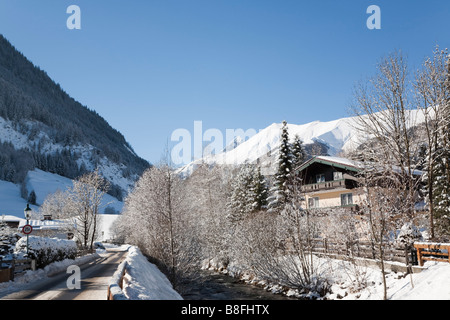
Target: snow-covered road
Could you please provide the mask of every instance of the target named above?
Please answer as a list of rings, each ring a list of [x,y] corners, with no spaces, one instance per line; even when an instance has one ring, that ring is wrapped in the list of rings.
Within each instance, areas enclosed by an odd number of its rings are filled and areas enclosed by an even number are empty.
[[[20,290],[6,295],[0,298],[1,299],[11,299],[15,300],[19,299],[38,300],[106,300],[109,281],[120,263],[125,258],[127,251],[112,248],[103,253],[94,260],[80,266],[80,288],[69,288],[68,284],[75,284],[75,280],[68,279],[76,273],[68,272],[70,273],[63,272],[50,276],[46,277],[41,280],[32,282],[30,285],[24,287]]]

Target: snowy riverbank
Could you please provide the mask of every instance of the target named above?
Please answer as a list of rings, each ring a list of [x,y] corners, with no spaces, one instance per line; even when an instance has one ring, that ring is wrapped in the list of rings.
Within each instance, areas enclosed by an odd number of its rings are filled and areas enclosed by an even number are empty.
[[[329,285],[329,292],[326,296],[319,299],[334,300],[383,300],[383,285],[380,268],[372,266],[357,266],[344,260],[316,258],[316,264],[318,268],[318,272],[322,277],[326,278]],[[409,274],[402,272],[388,272],[386,276],[387,288],[387,296],[389,300],[450,300],[450,263],[427,261],[424,265],[421,272]],[[209,270],[214,270],[240,279],[251,285],[257,285],[276,294],[284,294],[302,299],[317,299],[317,294],[301,294],[295,289],[291,289],[259,279],[241,269],[238,265],[232,264],[226,267],[208,261],[202,268]]]

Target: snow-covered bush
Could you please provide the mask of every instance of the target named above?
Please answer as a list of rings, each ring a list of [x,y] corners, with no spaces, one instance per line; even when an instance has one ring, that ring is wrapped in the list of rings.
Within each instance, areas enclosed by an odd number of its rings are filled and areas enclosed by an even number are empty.
[[[65,259],[75,259],[77,251],[76,241],[53,238],[47,238],[35,236],[29,236],[28,245],[28,249],[29,255],[32,259],[36,259],[36,267],[41,268],[55,261],[61,261]],[[26,254],[27,246],[27,241],[26,237],[22,237],[16,244],[15,252],[18,256]]]
[[[20,235],[16,233],[13,229],[9,227],[5,224],[0,222],[0,260],[7,260],[11,259],[12,255],[13,254],[16,242],[20,239]]]
[[[397,248],[401,248],[402,249],[406,247],[411,247],[415,241],[420,241],[422,240],[422,236],[420,231],[413,223],[409,222],[403,225],[398,234],[395,243]]]

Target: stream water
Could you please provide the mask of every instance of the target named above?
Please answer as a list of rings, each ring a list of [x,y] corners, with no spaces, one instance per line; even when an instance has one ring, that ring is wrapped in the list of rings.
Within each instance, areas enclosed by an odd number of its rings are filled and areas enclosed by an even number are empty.
[[[190,286],[189,292],[186,292],[182,295],[185,300],[298,300],[298,299],[285,296],[281,294],[277,294],[267,291],[263,288],[253,285],[244,283],[232,277],[211,271],[202,271],[205,278],[203,282],[196,283]]]

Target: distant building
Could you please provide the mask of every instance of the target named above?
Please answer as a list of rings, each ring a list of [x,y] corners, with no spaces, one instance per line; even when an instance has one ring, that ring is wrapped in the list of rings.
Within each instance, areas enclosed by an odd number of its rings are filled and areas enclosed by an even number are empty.
[[[33,228],[31,235],[45,237],[65,239],[73,239],[74,235],[73,233],[76,228],[76,219],[71,220],[67,219],[52,219],[51,216],[44,216],[44,220],[35,219],[27,221]],[[121,216],[117,214],[99,214],[98,217],[97,228],[98,228],[96,241],[112,242],[114,239],[114,234],[111,229],[111,227],[115,220]],[[12,227],[16,228],[21,234],[23,226],[27,223],[26,219],[16,218],[15,223]]]
[[[324,156],[316,156],[302,164],[296,171],[303,179],[302,191],[305,193],[304,206],[309,209],[318,208],[334,208],[336,207],[347,208],[354,211],[358,210],[363,197],[363,193],[358,186],[358,180],[357,176],[360,171],[360,169],[355,162],[344,158]]]
[[[42,220],[29,220],[28,224],[32,226],[32,235],[36,236],[56,238],[65,239],[73,239],[73,232],[70,230],[74,228],[74,225],[71,229],[71,224],[69,220],[57,219],[54,220],[47,216]],[[27,220],[23,219],[22,218],[18,226],[18,231],[22,233],[22,228],[27,224]]]
[[[18,228],[19,225],[22,220],[26,221],[25,219],[21,218],[11,215],[1,215],[0,217],[0,221],[1,223],[5,223],[8,227],[15,229]]]
[[[359,182],[362,177],[363,172],[361,164],[355,161],[345,158],[325,156],[315,156],[304,163],[296,169],[296,173],[303,179],[302,191],[304,194],[303,207],[308,209],[323,208],[345,208],[352,211],[359,211],[361,205],[365,198],[365,194]],[[417,195],[416,211],[424,211],[423,202]],[[423,172],[414,169],[413,175],[419,178]],[[379,180],[382,184],[383,178]]]

